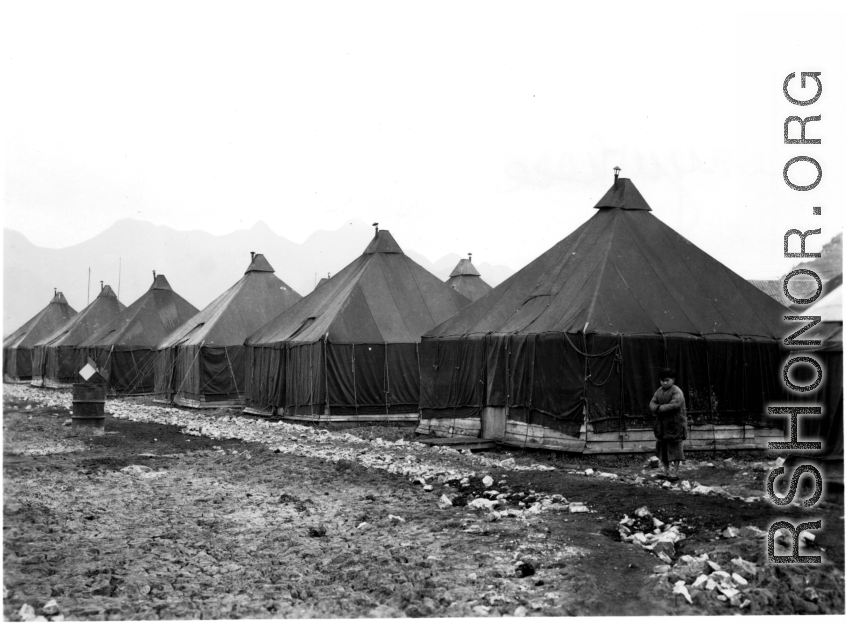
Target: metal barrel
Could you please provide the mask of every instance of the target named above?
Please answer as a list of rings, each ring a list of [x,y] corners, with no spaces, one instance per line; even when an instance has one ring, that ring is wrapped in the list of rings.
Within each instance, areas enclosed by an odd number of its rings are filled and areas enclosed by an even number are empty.
[[[89,428],[99,433],[104,432],[105,415],[106,385],[97,384],[75,383],[72,390],[72,403],[73,407],[72,426],[76,428]]]

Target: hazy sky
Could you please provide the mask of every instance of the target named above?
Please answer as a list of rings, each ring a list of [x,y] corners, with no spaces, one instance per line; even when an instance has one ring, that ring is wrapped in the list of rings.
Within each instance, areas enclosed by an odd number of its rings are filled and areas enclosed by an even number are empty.
[[[88,239],[120,218],[132,217],[178,228],[222,234],[263,220],[277,233],[299,242],[316,229],[336,229],[346,220],[378,221],[404,245],[435,259],[446,253],[473,251],[475,259],[520,268],[593,215],[592,207],[610,186],[615,164],[633,180],[661,220],[746,277],[775,277],[795,262],[782,260],[782,237],[787,228],[824,229],[813,251],[843,228],[843,199],[836,190],[847,171],[845,13],[836,5],[765,2],[691,3],[299,2],[3,3],[5,106],[4,224],[43,246],[60,247]],[[817,157],[825,173],[819,187],[807,193],[792,192],[781,179],[784,162],[798,154]],[[823,95],[813,106],[791,106],[781,93],[787,73],[822,71]],[[783,145],[783,121],[787,115],[823,115],[806,133],[822,145]],[[796,183],[814,178],[802,163],[791,171]],[[815,91],[792,86],[797,99]],[[823,215],[812,217],[811,206],[822,205]]]

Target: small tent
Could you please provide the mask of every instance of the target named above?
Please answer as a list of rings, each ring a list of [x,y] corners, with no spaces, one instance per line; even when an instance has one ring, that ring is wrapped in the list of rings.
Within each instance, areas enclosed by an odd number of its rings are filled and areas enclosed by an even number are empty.
[[[49,304],[23,325],[4,339],[3,347],[4,381],[12,383],[28,383],[32,377],[32,368],[33,350],[36,344],[54,332],[61,326],[70,320],[77,312],[70,306],[61,292],[55,292]]]
[[[168,401],[190,407],[212,407],[243,404],[244,394],[244,340],[260,327],[303,298],[276,276],[273,268],[262,254],[256,254],[241,279],[206,307],[168,335],[158,344],[155,371],[155,393],[158,401]]]
[[[450,275],[446,283],[450,287],[462,294],[471,301],[475,301],[485,295],[491,290],[491,286],[482,280],[481,275],[471,262],[470,254],[468,259],[461,259]]]
[[[678,370],[677,383],[685,393],[693,426],[689,447],[695,449],[763,447],[767,438],[782,435],[782,426],[764,415],[768,399],[782,399],[780,338],[782,315],[790,312],[659,220],[630,179],[617,179],[596,207],[597,213],[583,225],[486,295],[427,333],[421,342],[421,422],[417,431],[439,435],[476,435],[517,445],[592,453],[643,451],[655,446],[648,403],[659,382],[659,369],[670,366]]]
[[[76,352],[80,344],[87,338],[119,317],[126,307],[121,303],[109,285],[105,285],[93,302],[49,336],[35,345],[34,353],[31,385],[36,386],[45,386],[53,388],[68,387],[74,383],[78,369]]]
[[[246,411],[259,414],[279,414],[287,418],[317,420],[416,420],[418,416],[419,390],[418,344],[423,333],[451,316],[467,303],[467,299],[406,256],[388,230],[377,233],[362,255],[299,302],[247,338]]]
[[[154,376],[155,346],[166,336],[198,312],[196,308],[172,290],[165,276],[156,274],[149,290],[126,309],[122,315],[86,339],[80,346],[77,370],[81,369],[89,357],[95,362],[101,374],[108,382],[109,393],[113,395],[135,395],[152,393],[154,388]]]

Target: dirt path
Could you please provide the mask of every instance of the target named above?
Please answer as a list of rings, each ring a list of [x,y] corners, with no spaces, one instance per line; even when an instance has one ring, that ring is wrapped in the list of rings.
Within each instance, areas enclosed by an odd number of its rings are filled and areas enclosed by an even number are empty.
[[[766,526],[773,513],[766,505],[691,494],[554,470],[512,470],[501,467],[506,456],[470,457],[366,441],[340,433],[305,436],[298,428],[234,422],[245,439],[213,439],[198,434],[198,424],[184,428],[155,422],[108,418],[105,437],[79,437],[65,422],[67,400],[45,394],[27,410],[13,388],[4,391],[4,614],[14,620],[25,603],[39,610],[52,597],[66,620],[302,617],[665,614],[843,612],[843,562],[843,503],[832,504],[824,511],[828,530],[819,540],[833,564],[762,579],[766,593],[741,610],[705,595],[691,603],[671,591],[673,576],[653,574],[660,560],[638,546],[620,542],[619,519],[645,503],[657,517],[689,526],[688,538],[677,546],[680,553],[718,552],[762,562],[763,541],[715,539],[727,524]],[[458,505],[439,508],[442,494],[461,504],[489,489],[509,495],[505,503],[517,516],[500,516]],[[551,494],[587,503],[592,513],[569,513],[567,505],[549,505]],[[197,412],[161,412],[160,420],[194,419]],[[145,407],[120,404],[116,410],[141,415]],[[431,492],[408,477],[426,473]],[[204,430],[223,432],[206,413]],[[801,597],[809,586],[817,588],[814,602]],[[495,481],[489,488],[480,481],[486,475]],[[541,513],[523,512],[534,505]]]

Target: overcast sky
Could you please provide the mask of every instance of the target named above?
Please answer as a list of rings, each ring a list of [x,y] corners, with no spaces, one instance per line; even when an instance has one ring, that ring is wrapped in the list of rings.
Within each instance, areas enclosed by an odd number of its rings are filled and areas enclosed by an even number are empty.
[[[2,20],[7,75],[5,95],[4,223],[40,246],[61,247],[88,239],[121,218],[133,217],[181,229],[202,229],[218,235],[263,221],[279,234],[299,242],[317,229],[335,229],[348,220],[377,221],[404,245],[435,259],[449,252],[474,252],[474,258],[519,269],[593,215],[592,207],[610,186],[616,164],[634,181],[659,218],[745,277],[775,277],[795,262],[782,260],[782,236],[788,228],[823,228],[822,241],[843,228],[843,200],[835,190],[847,171],[845,15],[837,5],[764,2],[657,3],[337,2],[147,2],[127,3],[4,3]],[[817,157],[825,171],[821,185],[806,194],[792,191],[782,182],[782,165],[797,154]],[[792,106],[782,96],[782,82],[789,72],[822,71],[823,95],[813,106]],[[783,121],[787,115],[823,115],[807,129],[822,145],[783,145]],[[797,183],[815,178],[801,163],[791,171]],[[805,90],[791,87],[798,100],[815,92],[813,83]],[[822,205],[823,215],[812,217],[811,206]]]

